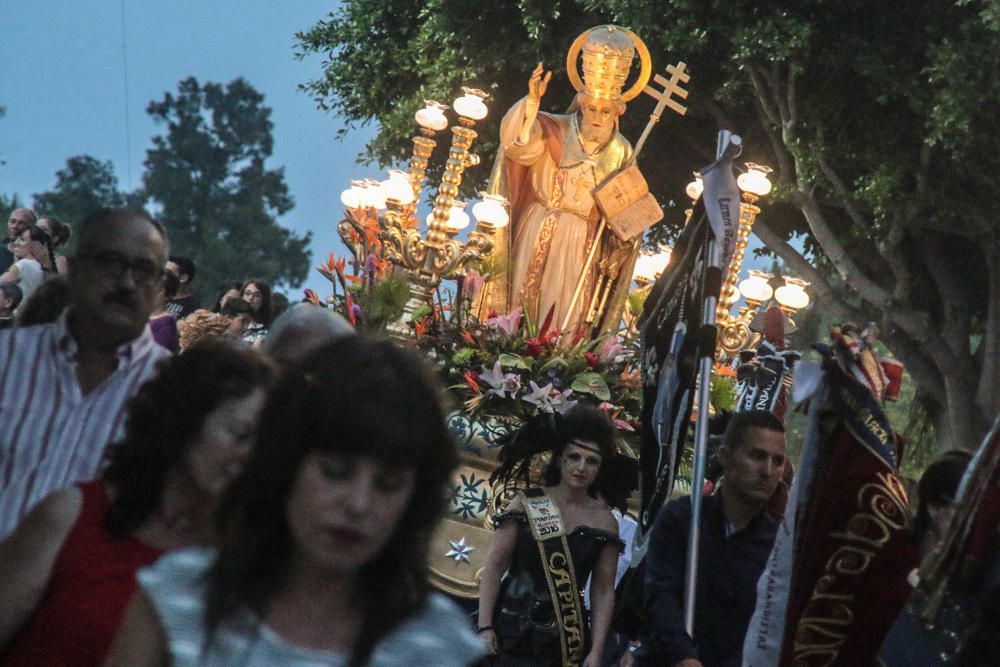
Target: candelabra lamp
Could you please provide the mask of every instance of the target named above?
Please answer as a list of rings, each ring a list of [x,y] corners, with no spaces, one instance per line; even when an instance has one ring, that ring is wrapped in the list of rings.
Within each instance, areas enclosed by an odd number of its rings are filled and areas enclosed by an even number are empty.
[[[730,317],[730,310],[739,298],[737,287],[738,276],[741,268],[752,227],[761,210],[756,204],[759,198],[769,193],[772,186],[766,175],[772,170],[765,166],[747,163],[747,171],[737,178],[737,184],[741,191],[743,200],[740,206],[740,213],[734,250],[721,291],[717,307],[716,319],[721,331]],[[719,345],[721,349],[722,337],[720,333]]]
[[[719,321],[719,334],[717,358],[720,362],[738,354],[742,350],[755,348],[761,341],[762,333],[754,329],[754,321],[761,306],[773,299],[785,317],[786,323],[785,331],[794,330],[794,323],[791,318],[794,313],[808,306],[810,299],[805,289],[810,283],[793,277],[783,277],[784,284],[773,290],[771,283],[775,280],[771,274],[751,269],[748,277],[739,283],[738,292],[743,296],[745,303],[740,309],[737,315],[733,316],[727,310],[725,320]]]
[[[458,123],[451,128],[452,139],[444,172],[434,200],[433,211],[426,217],[426,234],[422,234],[415,216],[430,158],[437,144],[436,135],[447,128],[446,106],[434,101],[425,101],[426,106],[414,114],[420,133],[412,138],[413,148],[407,171],[391,170],[386,181],[352,181],[352,187],[341,195],[346,215],[338,227],[338,233],[352,252],[356,273],[372,253],[390,262],[403,272],[410,287],[410,295],[402,319],[390,328],[394,334],[409,335],[408,323],[418,309],[433,305],[434,293],[442,280],[462,280],[471,264],[491,251],[496,230],[508,223],[507,202],[502,196],[482,194],[483,200],[472,207],[477,223],[464,242],[455,237],[470,223],[464,202],[456,201],[465,168],[477,165],[480,159],[469,150],[476,136],[475,123],[487,116],[486,92],[463,87],[463,95],[454,101],[452,107],[458,116]]]

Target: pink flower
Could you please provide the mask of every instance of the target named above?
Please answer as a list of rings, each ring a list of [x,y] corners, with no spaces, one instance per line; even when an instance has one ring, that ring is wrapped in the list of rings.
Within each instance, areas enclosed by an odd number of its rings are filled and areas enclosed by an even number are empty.
[[[522,310],[519,305],[506,315],[500,315],[490,318],[486,321],[486,325],[509,337],[515,335],[519,327],[522,315]]]
[[[623,354],[625,349],[621,344],[617,335],[614,335],[605,340],[600,349],[599,356],[601,363],[608,364],[616,362],[619,356]]]
[[[476,269],[469,269],[463,281],[463,289],[465,297],[472,301],[489,278],[489,274],[480,274]]]
[[[598,366],[600,361],[597,355],[592,352],[587,351],[584,355],[588,365],[592,369],[596,369]]]

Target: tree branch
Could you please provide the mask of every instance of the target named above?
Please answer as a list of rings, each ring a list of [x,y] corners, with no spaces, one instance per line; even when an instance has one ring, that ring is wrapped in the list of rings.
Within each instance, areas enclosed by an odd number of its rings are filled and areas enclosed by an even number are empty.
[[[819,167],[841,199],[843,203],[844,207],[851,219],[859,229],[864,232],[868,231],[871,225],[860,212],[857,207],[857,201],[850,192],[840,177],[824,157],[820,157],[818,161]]]
[[[783,127],[780,113],[768,96],[767,87],[762,79],[762,75],[757,71],[757,68],[751,66],[747,68],[748,73],[750,77],[758,100],[763,110],[771,124],[775,127]]]
[[[880,254],[884,257],[895,279],[896,283],[893,292],[893,299],[898,303],[907,307],[912,306],[911,300],[913,291],[913,274],[902,246],[906,237],[906,232],[902,224],[893,224],[886,239],[878,245]]]
[[[863,321],[870,319],[859,309],[849,303],[836,292],[824,275],[809,263],[802,254],[772,231],[763,221],[758,221],[753,228],[754,234],[770,249],[787,263],[789,267],[806,280],[810,282],[811,289],[816,296],[816,302],[832,309],[835,315],[839,318],[846,321]]]
[[[947,376],[949,372],[958,373],[963,360],[956,357],[938,333],[931,328],[928,313],[900,308],[888,291],[879,285],[862,272],[826,223],[824,216],[813,198],[801,189],[793,196],[804,214],[814,237],[843,279],[846,285],[865,301],[881,311],[916,341],[927,344],[928,351],[937,367]]]
[[[798,112],[796,96],[796,91],[797,75],[793,67],[789,67],[788,79],[786,93],[786,105],[788,117],[785,129],[790,135],[793,131],[798,119]]]
[[[989,281],[987,297],[987,315],[983,337],[980,347],[982,362],[979,377],[979,383],[976,394],[976,402],[987,418],[992,419],[1000,412],[1000,385],[997,380],[1000,375],[1000,242],[994,240],[984,248],[989,275]]]

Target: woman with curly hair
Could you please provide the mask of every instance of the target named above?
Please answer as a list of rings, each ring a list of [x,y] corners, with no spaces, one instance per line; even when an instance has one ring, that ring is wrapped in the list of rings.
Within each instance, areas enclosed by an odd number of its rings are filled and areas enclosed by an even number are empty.
[[[601,665],[614,605],[614,586],[618,553],[623,549],[614,515],[601,497],[625,504],[625,498],[611,483],[618,453],[616,427],[601,410],[580,404],[565,414],[540,414],[527,422],[501,451],[501,465],[490,479],[503,489],[499,497],[515,495],[504,511],[494,518],[495,531],[479,585],[479,634],[491,656],[485,664],[515,667],[545,667],[572,664],[594,667]],[[549,456],[540,487],[531,486],[531,471],[545,454]],[[591,573],[590,598],[592,612],[589,627],[582,601],[585,584]]]
[[[278,382],[263,412],[257,445],[243,473],[227,493],[219,513],[218,549],[194,549],[169,555],[139,574],[141,588],[129,610],[108,663],[114,665],[212,665],[344,665],[460,667],[476,661],[483,651],[463,614],[443,595],[430,592],[427,578],[429,541],[445,506],[447,484],[457,463],[457,451],[447,432],[437,386],[422,360],[390,343],[349,336],[321,347],[301,365]]]
[[[177,323],[180,347],[182,351],[194,346],[202,341],[214,338],[223,338],[231,328],[233,323],[229,317],[202,309],[198,309]]]
[[[157,375],[143,386],[129,404],[124,440],[110,447],[103,478],[55,492],[40,503],[0,547],[0,665],[94,665],[102,662],[135,587],[134,571],[155,561],[165,551],[215,541],[211,513],[224,488],[239,470],[253,442],[258,414],[272,376],[269,365],[256,352],[214,342],[162,361]]]

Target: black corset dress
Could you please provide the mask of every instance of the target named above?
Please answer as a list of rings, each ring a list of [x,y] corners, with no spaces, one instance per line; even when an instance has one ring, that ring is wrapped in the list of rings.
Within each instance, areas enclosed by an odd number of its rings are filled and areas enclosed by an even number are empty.
[[[494,523],[497,527],[510,520],[518,523],[517,541],[507,574],[501,583],[493,623],[496,629],[499,654],[486,664],[510,667],[544,667],[560,665],[562,657],[559,636],[551,596],[542,566],[538,545],[532,535],[526,512],[506,512],[495,517]],[[577,587],[582,599],[585,586],[603,548],[612,543],[620,550],[625,547],[617,535],[595,528],[580,526],[566,537],[576,577]],[[588,623],[584,623],[585,639],[585,656],[589,646]]]

